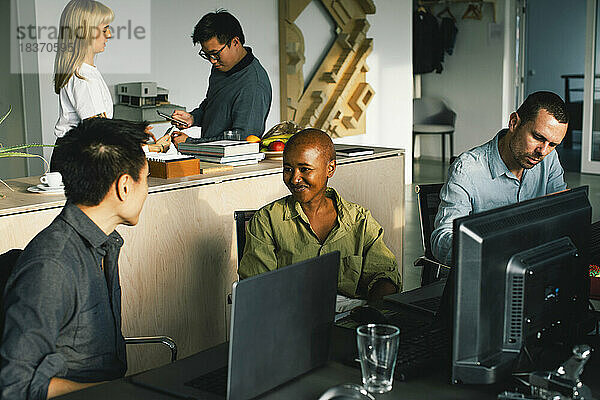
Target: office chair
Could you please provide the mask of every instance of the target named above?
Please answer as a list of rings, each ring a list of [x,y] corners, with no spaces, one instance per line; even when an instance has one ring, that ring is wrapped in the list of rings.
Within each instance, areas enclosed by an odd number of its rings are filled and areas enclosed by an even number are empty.
[[[168,347],[171,353],[171,363],[177,360],[177,346],[173,339],[167,336],[141,336],[139,337],[128,337],[124,338],[126,345],[141,344],[162,344]],[[12,249],[5,253],[0,255],[0,293],[3,293],[8,279],[19,257],[23,250],[19,249]],[[3,295],[0,295],[0,337],[2,336],[4,325]]]
[[[238,268],[240,262],[242,258],[245,245],[246,233],[246,228],[248,223],[257,210],[244,210],[240,211],[234,211],[234,218],[236,226],[237,251],[238,259]]]
[[[418,205],[421,228],[421,234],[424,251],[424,255],[415,260],[414,265],[422,267],[421,280],[421,285],[424,286],[434,282],[446,276],[450,268],[436,260],[432,253],[430,238],[434,228],[435,217],[437,213],[440,201],[439,194],[443,184],[439,183],[437,184],[427,184],[417,185],[415,189],[418,196]]]
[[[236,234],[237,252],[237,265],[239,269],[239,266],[242,258],[245,245],[246,235],[246,228],[250,220],[257,210],[241,210],[239,211],[234,211],[234,217]],[[229,332],[229,322],[230,320],[229,315],[232,302],[232,293],[227,293],[224,314],[227,326],[226,332]],[[227,333],[225,340],[229,340]]]
[[[445,103],[440,99],[434,98],[422,98],[413,100],[413,136],[412,155],[414,160],[414,154],[415,140],[417,135],[441,135],[442,162],[445,163],[446,157],[446,134],[450,137],[449,143],[450,145],[450,159],[453,155],[453,135],[455,127],[456,113],[447,107]]]
[[[246,228],[250,220],[257,210],[243,210],[239,211],[234,211],[234,217],[236,229],[237,252],[238,264],[238,269],[242,258],[245,245],[246,233]],[[227,296],[227,305],[231,305],[232,301],[231,292]]]

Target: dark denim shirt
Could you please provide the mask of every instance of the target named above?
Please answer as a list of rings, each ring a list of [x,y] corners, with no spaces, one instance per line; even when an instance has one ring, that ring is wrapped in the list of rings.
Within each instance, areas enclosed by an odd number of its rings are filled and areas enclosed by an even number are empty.
[[[0,348],[1,365],[0,374],[0,399],[46,399],[49,382],[52,377],[59,377],[78,382],[92,382],[116,379],[123,376],[127,368],[124,340],[121,331],[121,292],[119,280],[118,258],[123,239],[115,230],[108,236],[75,205],[67,203],[58,217],[29,243],[20,257],[7,283],[4,294],[5,327]]]

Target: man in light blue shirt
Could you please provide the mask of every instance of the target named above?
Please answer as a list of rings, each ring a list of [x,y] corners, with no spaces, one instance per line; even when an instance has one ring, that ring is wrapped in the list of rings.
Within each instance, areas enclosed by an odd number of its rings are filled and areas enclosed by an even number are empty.
[[[441,202],[435,220],[435,228],[431,236],[432,252],[437,259],[447,265],[451,265],[453,219],[460,217],[481,212],[567,189],[563,177],[564,172],[555,149],[565,136],[569,119],[565,104],[559,96],[550,92],[541,91],[531,94],[519,108],[511,114],[508,129],[503,129],[489,142],[461,154],[451,166],[448,175],[448,180],[441,190],[440,197]]]

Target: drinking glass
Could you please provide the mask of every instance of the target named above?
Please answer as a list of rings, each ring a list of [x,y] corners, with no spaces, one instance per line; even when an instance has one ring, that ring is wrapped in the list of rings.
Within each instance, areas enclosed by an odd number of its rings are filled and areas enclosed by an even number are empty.
[[[245,140],[244,130],[240,129],[234,129],[230,130],[227,130],[223,131],[223,136],[225,140]]]
[[[399,337],[400,329],[394,326],[383,324],[370,324],[357,327],[357,340],[358,350],[361,366],[363,386],[370,392],[377,393],[384,393],[392,390],[393,376],[399,344]]]

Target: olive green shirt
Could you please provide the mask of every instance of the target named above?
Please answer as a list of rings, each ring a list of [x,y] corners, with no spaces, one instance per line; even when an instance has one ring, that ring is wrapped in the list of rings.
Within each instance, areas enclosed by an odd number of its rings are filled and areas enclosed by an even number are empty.
[[[340,254],[341,263],[338,278],[338,292],[349,297],[367,298],[369,292],[377,280],[388,279],[400,290],[401,282],[395,256],[383,242],[383,229],[372,216],[370,212],[359,205],[343,200],[333,188],[327,188],[326,195],[334,200],[337,211],[337,222],[323,243],[320,243],[300,205],[291,195],[275,201],[261,208],[250,221],[246,231],[246,241],[243,256],[238,270],[241,280],[249,277],[338,250]]]

